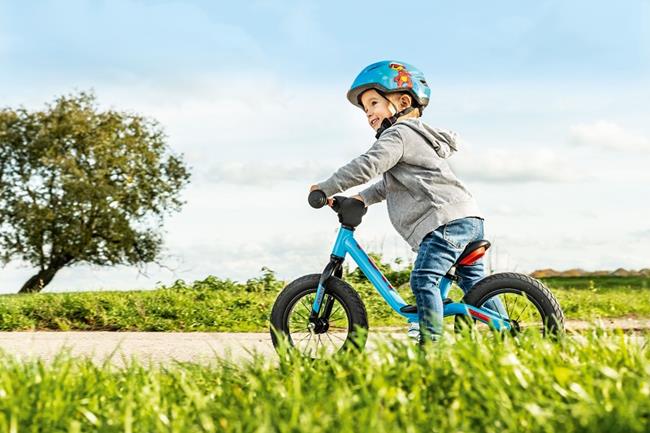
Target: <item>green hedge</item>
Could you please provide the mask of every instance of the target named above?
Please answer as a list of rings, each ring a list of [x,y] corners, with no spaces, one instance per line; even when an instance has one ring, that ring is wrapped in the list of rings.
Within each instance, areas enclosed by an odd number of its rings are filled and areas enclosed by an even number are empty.
[[[90,330],[137,331],[267,331],[271,308],[279,292],[286,283],[277,279],[271,270],[263,267],[262,276],[240,283],[211,276],[203,280],[189,283],[180,280],[169,286],[150,291],[86,292],[47,294],[0,295],[0,330]],[[622,286],[616,286],[609,276],[605,279],[591,278],[578,277],[545,280],[559,299],[568,319],[590,319],[629,316],[650,317],[650,291],[644,288],[649,278],[624,278]],[[356,288],[367,306],[371,326],[387,326],[404,325],[406,321],[392,311],[363,276],[357,270],[346,273],[345,279]],[[378,266],[408,302],[414,302],[408,283],[409,270],[396,270],[374,255]],[[458,300],[463,296],[459,288],[453,288],[451,297]]]

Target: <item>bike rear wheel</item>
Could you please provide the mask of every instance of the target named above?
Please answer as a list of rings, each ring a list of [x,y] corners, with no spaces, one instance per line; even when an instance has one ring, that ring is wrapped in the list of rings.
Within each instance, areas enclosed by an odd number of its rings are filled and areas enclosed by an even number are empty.
[[[279,348],[284,342],[307,357],[316,358],[355,348],[362,349],[366,343],[368,325],[365,307],[357,292],[347,283],[333,276],[328,279],[325,285],[325,295],[321,304],[320,318],[315,322],[309,320],[320,277],[320,274],[312,274],[297,279],[285,287],[276,300],[271,313],[271,334],[274,347]],[[330,313],[329,317],[323,317],[327,303],[331,303]]]
[[[477,307],[486,308],[486,302],[500,298],[511,326],[511,334],[535,333],[543,335],[556,335],[564,331],[564,316],[559,304],[554,296],[547,287],[539,281],[526,275],[514,273],[497,273],[489,276],[478,282],[467,294],[463,299],[464,303]],[[489,329],[489,325],[464,315],[456,315],[455,320],[455,330],[459,331],[468,325],[472,325],[476,330]]]

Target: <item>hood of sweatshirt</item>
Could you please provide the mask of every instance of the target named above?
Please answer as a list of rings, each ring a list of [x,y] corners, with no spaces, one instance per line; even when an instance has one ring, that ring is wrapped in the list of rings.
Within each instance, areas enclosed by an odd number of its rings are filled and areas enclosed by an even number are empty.
[[[454,152],[458,151],[458,141],[457,134],[451,131],[438,128],[434,128],[426,124],[419,118],[410,118],[398,121],[395,125],[406,125],[421,135],[434,149],[440,158],[448,158]]]

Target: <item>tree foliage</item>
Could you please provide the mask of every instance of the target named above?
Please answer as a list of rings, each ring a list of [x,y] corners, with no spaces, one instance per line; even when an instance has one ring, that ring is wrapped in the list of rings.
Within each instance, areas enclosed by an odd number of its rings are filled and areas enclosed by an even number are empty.
[[[189,182],[189,172],[180,155],[174,155],[167,146],[165,134],[156,121],[135,114],[111,110],[99,111],[94,94],[83,92],[60,97],[40,111],[5,108],[0,111],[0,258],[5,264],[14,259],[20,259],[38,268],[39,272],[23,285],[21,292],[39,291],[50,282],[56,272],[64,267],[79,263],[107,266],[120,264],[137,265],[154,261],[160,254],[162,242],[161,229],[165,215],[179,210],[182,205],[179,195],[181,188]]]

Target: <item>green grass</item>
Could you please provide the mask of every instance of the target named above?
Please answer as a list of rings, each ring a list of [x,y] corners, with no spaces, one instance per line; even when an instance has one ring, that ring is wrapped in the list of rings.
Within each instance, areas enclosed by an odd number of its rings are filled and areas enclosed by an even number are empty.
[[[604,276],[600,277],[555,277],[542,280],[553,292],[557,297],[567,317],[575,319],[611,318],[616,317],[650,317],[650,277],[627,277]]]
[[[171,286],[149,291],[108,292],[86,292],[50,294],[7,295],[0,297],[0,330],[48,329],[53,330],[163,331],[253,331],[268,328],[268,316],[277,292],[281,289],[283,283],[272,278],[272,274],[267,273],[263,277],[240,284],[212,277],[189,285],[179,281]]]
[[[582,277],[552,277],[540,279],[552,288],[571,289],[585,289],[592,290],[596,289],[601,291],[611,289],[617,290],[623,288],[625,289],[638,290],[650,289],[650,277],[646,276],[629,277],[607,276],[603,276],[593,277],[586,276]]]
[[[414,432],[437,431],[462,432],[647,432],[650,421],[650,351],[647,345],[627,336],[597,330],[590,334],[553,342],[534,338],[500,340],[491,335],[448,339],[422,353],[412,344],[390,341],[369,353],[354,353],[315,362],[292,356],[276,359],[258,357],[238,363],[218,359],[210,365],[186,364],[146,365],[133,361],[122,367],[95,364],[87,359],[78,359],[62,354],[49,363],[37,360],[20,361],[7,354],[0,354],[0,431],[97,432],[344,432]]]
[[[189,284],[179,280],[171,286],[149,291],[107,292],[86,292],[53,294],[7,295],[0,296],[0,330],[101,330],[124,331],[224,331],[243,332],[268,330],[269,315],[275,299],[285,283],[276,279],[272,271],[264,269],[262,275],[242,283],[211,277]],[[591,320],[616,317],[650,317],[650,277],[574,277],[570,278],[551,278],[544,280],[557,297],[568,319]],[[355,271],[347,274],[346,278],[360,294],[366,306],[371,327],[405,325],[404,319],[392,311],[365,278]],[[406,300],[413,303],[413,297],[408,286],[408,271],[396,271],[377,260],[379,266]],[[459,300],[463,297],[460,289],[454,288],[451,293],[452,299]]]

